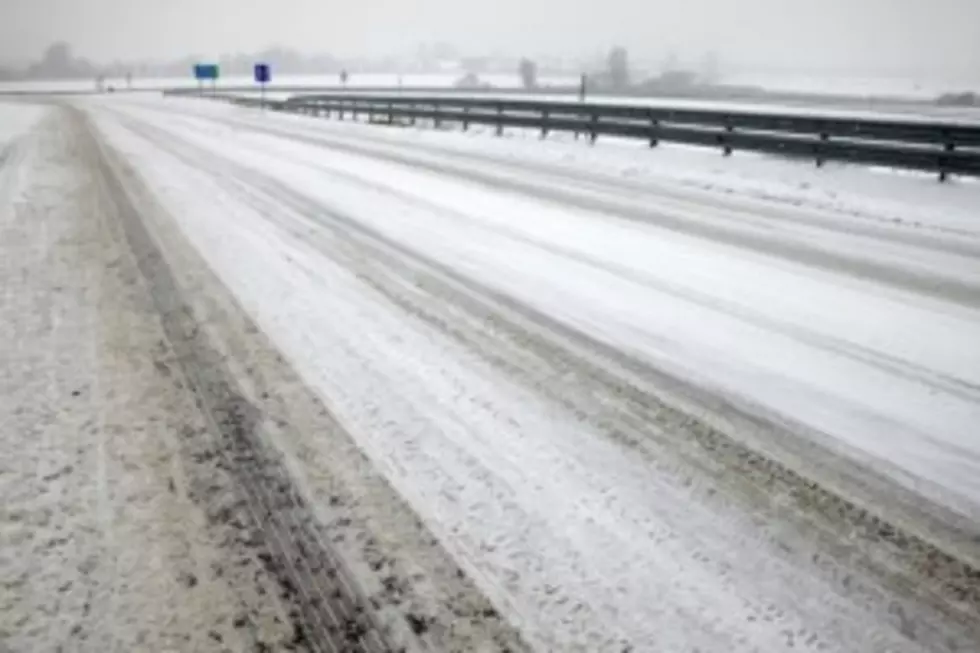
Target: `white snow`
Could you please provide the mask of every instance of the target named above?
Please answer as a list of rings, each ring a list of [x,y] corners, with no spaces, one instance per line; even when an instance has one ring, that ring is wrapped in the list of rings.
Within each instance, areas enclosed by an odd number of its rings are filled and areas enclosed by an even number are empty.
[[[938,79],[934,76],[895,75],[863,76],[836,74],[801,74],[797,71],[792,73],[737,73],[724,76],[725,84],[757,86],[770,90],[817,94],[892,97],[933,99],[946,92],[980,90],[980,79],[975,75],[950,76],[945,79]]]
[[[0,102],[0,148],[26,133],[39,121],[46,111],[45,106],[24,102],[13,101],[9,102]]]
[[[140,116],[186,140],[262,172],[473,278],[626,351],[797,420],[980,503],[980,443],[973,437],[980,414],[980,318],[977,305],[966,307],[856,279],[843,272],[818,270],[645,224],[616,221],[615,210],[645,206],[646,198],[608,197],[610,215],[554,205],[364,157],[312,147],[255,132],[196,121],[177,122],[159,113]],[[754,225],[743,216],[684,204],[675,209],[667,197],[659,208],[707,225],[725,222],[747,232],[776,231],[779,238],[834,252],[848,252],[901,269],[936,273],[980,288],[980,245],[970,233],[942,234],[944,244],[967,247],[963,254],[878,239],[878,235],[915,234],[918,229],[879,225],[866,237],[847,232],[838,219],[830,231],[762,218]],[[361,141],[378,136],[386,145],[417,138],[419,133],[320,122],[315,132]],[[880,175],[882,181],[948,193],[953,200],[978,192],[977,184],[947,185],[916,177]],[[279,121],[279,116],[251,116],[256,125]],[[509,142],[482,138],[478,145],[509,147]],[[542,186],[577,183],[540,176]],[[949,213],[936,215],[939,227],[949,227]],[[919,211],[937,213],[939,206],[920,203]],[[456,137],[459,143],[474,146],[475,141]],[[519,148],[525,154],[542,143]]]
[[[862,223],[899,223],[913,228],[980,234],[980,179],[958,178],[947,184],[936,183],[935,175],[829,163],[818,169],[811,162],[738,152],[730,158],[721,158],[719,150],[666,144],[652,151],[641,141],[610,138],[599,139],[597,147],[588,147],[568,134],[551,134],[543,143],[534,130],[507,129],[503,139],[488,138],[494,128],[473,127],[466,133],[430,129],[388,130],[346,122],[314,121],[302,116],[267,114],[262,120],[270,124],[287,125],[353,138],[406,147],[438,148],[439,152],[474,155],[506,165],[529,163],[544,165],[557,170],[629,180],[644,188],[676,193],[678,188],[701,199],[764,199],[765,205],[748,203],[752,209],[777,203],[790,205],[795,212],[803,208],[822,219],[851,223],[855,217]],[[151,101],[141,105],[169,109],[171,104],[195,113],[218,118],[255,119],[254,110],[170,97],[165,103]]]
[[[464,72],[450,73],[354,73],[350,74],[346,87],[352,89],[383,86],[396,87],[400,84],[404,87],[451,87],[463,76]],[[58,92],[88,92],[96,90],[95,79],[75,79],[71,80],[25,80],[0,82],[0,92],[35,93]],[[341,86],[339,74],[310,75],[280,74],[273,68],[273,78],[268,87],[270,91],[286,86]],[[181,77],[152,77],[136,75],[132,78],[132,89],[197,88],[198,84],[188,69],[188,75]],[[481,81],[502,89],[519,87],[522,81],[515,70],[514,74],[491,73],[478,76]],[[253,77],[248,75],[221,76],[216,85],[217,89],[255,85]],[[569,85],[578,83],[578,78],[573,76],[541,76],[541,84]],[[104,81],[105,86],[113,86],[118,90],[127,90],[126,78],[107,77]]]
[[[654,643],[662,650],[775,650],[787,646],[783,632],[797,633],[797,647],[860,650],[898,649],[909,644],[868,626],[862,611],[787,560],[755,528],[719,508],[691,501],[688,490],[651,471],[650,460],[617,445],[396,306],[362,281],[361,275],[384,274],[385,262],[365,260],[322,224],[336,214],[643,361],[808,426],[948,493],[963,505],[980,506],[980,309],[974,304],[867,279],[728,244],[657,224],[657,214],[712,228],[727,228],[822,252],[861,252],[868,260],[901,272],[933,271],[965,285],[980,285],[980,231],[975,224],[979,187],[972,182],[941,185],[924,177],[836,167],[820,170],[761,157],[722,158],[709,152],[582,144],[370,127],[259,113],[192,101],[93,103],[102,132],[135,164],[219,275],[417,510],[477,576],[482,586],[547,650],[616,650],[618,641]],[[584,208],[470,181],[465,174],[493,172],[505,181],[509,176],[565,192],[581,192],[600,203]],[[376,157],[410,152],[423,164],[443,163],[456,171],[439,173]],[[290,207],[289,192],[309,199],[317,211]],[[261,131],[269,126],[303,138],[302,143]],[[370,156],[343,151],[352,142],[369,149]],[[407,279],[401,279],[407,294],[425,295]],[[757,618],[778,604],[774,622]],[[266,178],[287,190],[255,186]],[[777,197],[779,204],[757,202],[761,195]],[[510,170],[507,162],[541,165]],[[648,220],[624,219],[648,210]],[[611,180],[634,182],[632,192]],[[169,143],[184,159],[163,152]],[[571,174],[589,171],[592,183]]]

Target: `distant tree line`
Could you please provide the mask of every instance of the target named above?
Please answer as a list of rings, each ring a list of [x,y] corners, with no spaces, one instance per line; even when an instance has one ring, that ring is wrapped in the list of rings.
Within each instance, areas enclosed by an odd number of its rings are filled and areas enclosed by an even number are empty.
[[[538,87],[538,71],[537,64],[529,58],[522,58],[519,63],[519,68],[518,72],[524,87],[528,89],[533,89]]]
[[[631,67],[628,50],[620,45],[610,49],[604,59],[598,64],[602,68],[583,71],[583,92],[627,92],[633,94],[657,94],[710,88],[718,83],[721,77],[719,60],[715,53],[708,53],[704,56],[698,72],[683,68],[674,52],[668,54],[657,76],[637,80]],[[518,62],[518,74],[524,87],[528,89],[538,88],[539,84],[537,64],[532,60],[525,57]]]
[[[86,59],[74,56],[70,44],[63,42],[57,42],[48,47],[40,59],[19,70],[0,67],[0,80],[43,79],[92,79],[100,77],[122,77],[133,74],[140,76],[167,77],[181,77],[189,75],[194,64],[211,60],[206,57],[188,56],[165,62],[115,62],[102,65],[97,65]],[[234,54],[220,57],[214,62],[220,65],[223,76],[236,75],[251,75],[254,64],[259,61],[269,63],[276,71],[295,74],[312,74],[337,73],[351,63],[341,61],[331,55],[317,55],[307,56],[285,48],[270,48],[256,53]]]
[[[594,73],[590,76],[594,84],[609,90],[624,90],[630,87],[630,73],[627,49],[618,46],[611,49],[608,55],[605,70]],[[529,58],[525,57],[518,62],[518,74],[522,82],[523,87],[527,89],[534,89],[539,87],[538,70],[536,62]]]
[[[25,69],[19,70],[8,68],[0,68],[0,79],[4,80],[33,79],[58,79],[89,78],[93,77],[98,73],[96,67],[86,60],[73,57],[69,44],[59,41],[48,48],[40,60],[29,65]]]

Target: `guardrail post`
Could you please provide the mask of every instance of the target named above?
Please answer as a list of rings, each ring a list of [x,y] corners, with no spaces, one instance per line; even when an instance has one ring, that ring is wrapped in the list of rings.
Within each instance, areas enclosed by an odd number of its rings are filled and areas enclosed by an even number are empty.
[[[541,139],[545,139],[547,137],[549,129],[548,123],[549,119],[549,113],[547,110],[543,110],[541,116],[542,123],[541,130]]]
[[[659,143],[659,121],[654,117],[652,112],[649,113],[650,121],[650,126],[649,147],[656,147]]]
[[[434,129],[439,129],[441,126],[441,118],[439,115],[439,108],[440,108],[438,104],[432,105],[435,115],[433,119],[433,125]]]
[[[416,106],[414,103],[410,105],[410,108],[413,113],[410,117],[410,125],[415,126],[416,124],[416,116],[414,113],[416,110]]]
[[[819,136],[821,142],[815,146],[816,162],[816,167],[823,167],[825,160],[821,155],[824,149],[822,145],[829,142],[829,134],[825,132],[821,132]]]
[[[724,147],[723,148],[723,155],[727,157],[732,155],[733,151],[730,140],[725,135],[723,138]],[[729,118],[726,117],[725,122],[725,131],[726,135],[733,133],[733,127]]]
[[[598,112],[592,112],[590,120],[590,144],[594,144],[596,142],[598,133],[597,132],[597,128],[599,120]]]
[[[345,121],[345,112],[344,103],[341,99],[338,104],[338,116],[340,121]]]
[[[500,137],[503,133],[503,124],[502,120],[503,114],[503,105],[498,103],[497,108],[497,117],[496,132],[496,136]]]
[[[468,118],[469,114],[469,107],[464,107],[463,110],[464,117],[462,123],[462,127],[463,131],[468,131],[469,126],[469,122]]]
[[[940,155],[939,160],[939,182],[946,182],[949,176],[949,172],[946,168],[945,164],[946,160],[946,156]],[[955,151],[955,143],[951,142],[945,142],[943,149],[943,153],[951,153]]]

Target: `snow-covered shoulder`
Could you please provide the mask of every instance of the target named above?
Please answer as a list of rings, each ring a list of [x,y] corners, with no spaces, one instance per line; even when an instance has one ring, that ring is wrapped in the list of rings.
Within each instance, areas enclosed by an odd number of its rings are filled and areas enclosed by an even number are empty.
[[[10,142],[28,132],[43,116],[49,110],[46,106],[38,104],[14,100],[6,101],[0,97],[0,148],[4,147]]]

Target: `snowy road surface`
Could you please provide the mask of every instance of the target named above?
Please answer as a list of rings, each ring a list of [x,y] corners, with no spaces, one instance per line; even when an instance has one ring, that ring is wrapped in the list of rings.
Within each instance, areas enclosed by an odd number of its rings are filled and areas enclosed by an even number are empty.
[[[971,651],[980,648],[980,232],[977,184],[940,185],[916,176],[839,168],[816,171],[763,157],[690,166],[687,151],[535,140],[377,127],[269,114],[195,100],[97,99],[47,107],[44,119],[15,142],[17,157],[0,168],[4,341],[4,428],[3,519],[21,530],[0,540],[0,634],[18,651],[64,643],[82,622],[89,651],[192,636],[198,650],[290,645],[309,650],[774,651]],[[159,585],[174,602],[140,603]],[[45,582],[26,586],[39,567]]]

